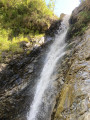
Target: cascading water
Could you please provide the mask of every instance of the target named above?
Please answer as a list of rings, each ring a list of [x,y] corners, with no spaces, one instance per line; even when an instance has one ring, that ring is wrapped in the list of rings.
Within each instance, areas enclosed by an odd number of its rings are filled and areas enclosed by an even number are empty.
[[[65,39],[68,28],[68,21],[69,17],[65,16],[63,22],[61,24],[60,30],[58,30],[58,34],[55,37],[55,39],[52,45],[51,46],[51,47],[45,61],[44,66],[41,73],[40,78],[38,81],[36,88],[35,95],[34,94],[34,99],[30,108],[30,110],[27,116],[27,120],[49,120],[49,118],[45,118],[42,116],[46,116],[44,114],[48,113],[49,109],[48,111],[48,104],[46,104],[44,105],[44,109],[42,112],[42,104],[45,98],[45,91],[47,94],[46,90],[47,92],[50,85],[53,81],[51,78],[51,76],[55,68],[55,66],[57,62],[65,53],[64,49],[65,49],[66,44],[65,43]],[[47,98],[45,99],[49,99],[51,97],[47,97],[49,98]],[[47,100],[47,102],[50,102],[50,99],[49,101]],[[52,104],[51,102],[50,104]],[[40,115],[41,114],[43,115]]]

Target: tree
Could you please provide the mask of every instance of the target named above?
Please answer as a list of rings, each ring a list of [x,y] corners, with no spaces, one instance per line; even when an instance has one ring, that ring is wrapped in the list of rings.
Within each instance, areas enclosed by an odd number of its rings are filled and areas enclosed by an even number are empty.
[[[53,11],[54,11],[55,5],[56,0],[49,0],[48,8]]]

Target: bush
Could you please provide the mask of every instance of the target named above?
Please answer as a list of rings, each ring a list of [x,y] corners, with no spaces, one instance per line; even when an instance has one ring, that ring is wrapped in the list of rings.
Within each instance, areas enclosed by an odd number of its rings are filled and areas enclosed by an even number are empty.
[[[36,37],[40,35],[38,34],[43,34],[48,29],[50,25],[53,20],[57,19],[57,18],[53,13],[46,5],[45,1],[43,0],[0,0],[0,59],[2,59],[2,53],[5,52],[12,54],[17,53],[21,53],[25,50],[22,48],[21,48],[19,43],[23,41],[30,42],[29,39],[30,38],[32,38],[32,36]],[[26,37],[29,36],[29,38]]]
[[[9,37],[18,36],[20,34],[29,34],[32,30],[34,34],[37,31],[39,31],[39,33],[44,33],[46,29],[47,30],[50,25],[52,20],[50,19],[54,19],[52,17],[54,16],[52,11],[47,7],[45,1],[41,0],[27,0],[27,2],[24,2],[24,0],[12,0],[12,2],[10,2],[8,0],[2,1],[2,5],[3,3],[4,7],[0,8],[1,13],[0,16],[0,20],[2,25],[1,27],[5,29],[11,29],[11,33],[10,33]]]
[[[88,24],[90,21],[90,6],[89,7],[87,3],[89,2],[90,5],[90,3],[88,0],[87,0],[83,2],[82,2],[80,6],[81,7],[84,9],[80,11],[79,12],[75,18],[74,19],[71,15],[70,23],[71,21],[71,26],[69,30],[68,35],[69,37],[73,37],[78,35],[82,35],[85,31],[87,28]]]

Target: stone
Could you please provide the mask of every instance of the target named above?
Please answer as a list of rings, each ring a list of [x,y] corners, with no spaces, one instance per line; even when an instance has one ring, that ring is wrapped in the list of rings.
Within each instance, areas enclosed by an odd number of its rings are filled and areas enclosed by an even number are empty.
[[[60,68],[59,76],[59,80],[62,79],[64,79],[64,82],[60,90],[60,92],[58,96],[57,101],[55,105],[57,107],[53,108],[57,110],[53,112],[55,113],[52,113],[52,117],[51,120],[89,120],[90,118],[90,72],[89,65],[90,67],[89,53],[90,49],[89,44],[90,46],[90,40],[86,38],[90,32],[88,32],[90,29],[90,27],[82,37],[81,41],[79,37],[77,40],[75,39],[77,38],[73,38],[73,39],[70,43],[71,45],[74,41],[75,40],[76,40],[75,42],[72,46],[67,49],[67,55],[69,59],[68,60],[66,56],[64,59],[64,65],[62,64]],[[67,70],[67,71],[64,70],[68,69]],[[63,77],[63,78],[61,77],[62,75]],[[73,54],[70,53],[72,52]],[[68,66],[70,67],[65,67]],[[65,86],[66,83],[66,88]],[[71,86],[70,88],[68,87]],[[75,45],[76,43],[76,47]],[[74,53],[73,51],[74,49]],[[89,57],[86,57],[87,56]],[[62,72],[63,71],[65,72]]]

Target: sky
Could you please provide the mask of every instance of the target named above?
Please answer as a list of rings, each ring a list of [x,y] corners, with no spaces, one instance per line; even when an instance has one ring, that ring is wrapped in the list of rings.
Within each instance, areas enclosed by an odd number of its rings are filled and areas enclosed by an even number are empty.
[[[70,15],[75,7],[76,7],[80,4],[79,0],[56,0],[54,13],[58,16],[60,16],[61,13],[69,14]],[[49,1],[50,0],[46,0],[47,5]]]

